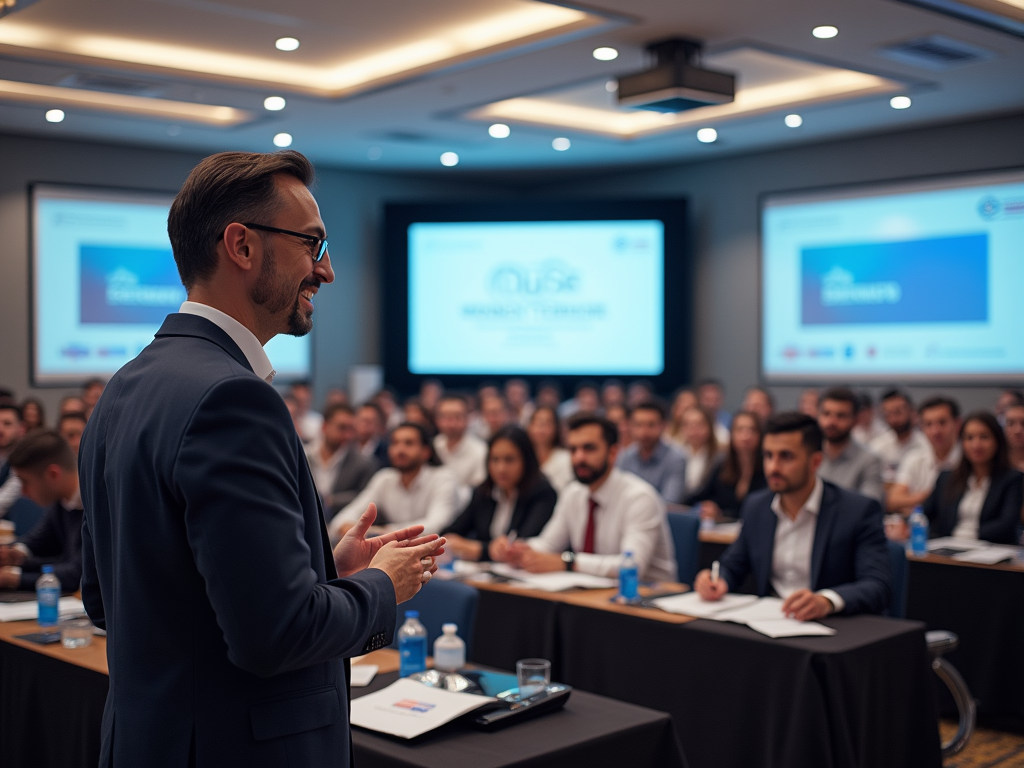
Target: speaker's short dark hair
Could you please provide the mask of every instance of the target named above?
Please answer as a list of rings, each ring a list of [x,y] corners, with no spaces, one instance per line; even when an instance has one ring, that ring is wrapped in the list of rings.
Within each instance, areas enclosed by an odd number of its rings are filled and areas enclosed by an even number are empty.
[[[76,465],[74,454],[65,439],[55,430],[39,428],[31,431],[22,438],[11,452],[8,458],[9,465],[15,469],[22,469],[35,472],[42,471],[47,467],[56,464],[66,471],[75,471]]]
[[[820,397],[819,402],[823,403],[824,401],[829,400],[836,402],[849,403],[852,407],[854,416],[859,412],[861,405],[861,401],[857,394],[850,389],[845,387],[833,387],[826,390]]]
[[[630,417],[638,411],[651,411],[657,413],[663,422],[667,416],[667,410],[663,403],[656,399],[652,398],[648,398],[631,407],[628,412]]]
[[[292,149],[272,153],[224,152],[208,156],[194,168],[171,205],[168,218],[168,232],[181,281],[190,290],[196,283],[211,278],[217,267],[216,246],[226,227],[233,222],[252,222],[269,224],[281,205],[275,186],[275,174],[286,174],[295,177],[308,187],[314,180],[314,166],[302,155]]]
[[[937,407],[947,407],[953,420],[959,418],[961,412],[959,404],[951,398],[943,395],[937,395],[928,398],[920,404],[918,410],[919,414],[923,414],[925,410]]]
[[[603,437],[607,445],[610,447],[617,444],[619,439],[618,427],[610,420],[596,413],[590,412],[579,412],[569,417],[567,421],[567,429],[570,433],[585,427],[593,425],[599,426]]]
[[[802,442],[812,453],[822,451],[823,439],[823,433],[816,419],[803,413],[795,412],[783,412],[768,419],[765,429],[765,435],[783,434],[795,432],[800,432]]]

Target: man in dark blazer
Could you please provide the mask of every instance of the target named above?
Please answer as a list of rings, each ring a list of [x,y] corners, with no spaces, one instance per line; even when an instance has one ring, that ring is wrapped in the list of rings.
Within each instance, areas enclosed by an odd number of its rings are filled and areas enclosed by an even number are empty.
[[[179,314],[169,314],[153,342],[111,379],[83,435],[79,462],[85,521],[83,527],[83,600],[92,620],[107,631],[109,691],[102,724],[101,766],[154,768],[196,766],[349,766],[347,658],[391,643],[397,604],[411,597],[430,576],[442,541],[411,528],[371,541],[363,536],[376,514],[373,504],[332,553],[308,464],[284,402],[269,383],[275,374],[262,346],[278,333],[302,335],[312,328],[313,294],[333,278],[320,213],[310,192],[313,167],[296,151],[270,154],[223,153],[209,157],[194,169],[172,205],[167,225],[174,254],[188,297]]]
[[[372,476],[380,467],[380,463],[372,456],[364,456],[355,442],[355,413],[350,406],[338,403],[330,405],[325,411],[320,438],[307,452],[314,480],[329,519],[346,506],[364,489]]]
[[[879,502],[824,482],[815,476],[822,459],[822,432],[814,418],[797,413],[783,413],[769,419],[763,443],[764,467],[769,489],[749,495],[741,507],[742,529],[738,538],[722,555],[720,577],[715,581],[708,570],[699,573],[694,586],[705,599],[716,600],[742,584],[751,573],[759,596],[776,595],[783,598],[783,613],[804,622],[833,614],[881,613],[889,604],[892,593],[892,574],[883,526],[883,513]]]

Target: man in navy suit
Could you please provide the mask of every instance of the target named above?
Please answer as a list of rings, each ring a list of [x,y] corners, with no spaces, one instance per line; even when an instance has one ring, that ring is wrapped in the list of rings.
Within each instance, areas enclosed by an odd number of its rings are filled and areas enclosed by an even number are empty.
[[[822,432],[814,418],[797,413],[783,413],[768,420],[763,443],[764,469],[769,488],[749,495],[741,509],[743,524],[740,535],[722,556],[720,578],[713,580],[707,569],[698,574],[694,587],[706,600],[717,600],[740,585],[752,573],[759,596],[776,595],[784,599],[782,610],[786,615],[805,622],[834,614],[881,613],[888,605],[892,596],[891,569],[883,527],[883,513],[879,502],[822,481],[815,475],[822,460]]]
[[[152,343],[110,380],[84,433],[80,450],[80,482],[84,506],[82,595],[91,619],[107,631],[109,691],[102,724],[101,766],[164,768],[192,766],[349,766],[351,752],[346,658],[388,645],[395,629],[396,604],[409,599],[432,574],[443,540],[411,527],[370,541],[363,537],[376,515],[373,504],[332,553],[320,503],[301,444],[283,400],[269,383],[275,372],[262,346],[279,332],[302,336],[312,328],[313,295],[334,279],[318,207],[308,189],[314,169],[302,155],[291,151],[271,154],[223,153],[207,158],[193,170],[171,207],[167,228],[188,301],[166,319]]]

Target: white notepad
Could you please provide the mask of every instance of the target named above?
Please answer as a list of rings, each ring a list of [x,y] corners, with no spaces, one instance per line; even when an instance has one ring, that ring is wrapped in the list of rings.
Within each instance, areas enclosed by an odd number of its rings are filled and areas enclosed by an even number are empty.
[[[360,727],[408,739],[424,734],[454,720],[464,714],[495,700],[491,697],[452,692],[442,689],[430,687],[416,681],[404,678],[379,691],[354,699],[351,705],[351,723]]]
[[[34,600],[20,603],[0,603],[0,622],[30,620],[38,618],[38,605]],[[81,600],[73,597],[64,597],[59,600],[58,609],[60,616],[67,616],[85,613],[84,605]]]
[[[706,601],[696,592],[688,592],[683,594],[656,598],[649,602],[666,612],[703,618],[713,617],[719,613],[739,608],[757,600],[756,596],[739,594],[726,594],[720,601]]]
[[[366,664],[358,664],[351,667],[351,683],[352,687],[363,687],[368,686],[375,676],[379,669],[378,665]]]

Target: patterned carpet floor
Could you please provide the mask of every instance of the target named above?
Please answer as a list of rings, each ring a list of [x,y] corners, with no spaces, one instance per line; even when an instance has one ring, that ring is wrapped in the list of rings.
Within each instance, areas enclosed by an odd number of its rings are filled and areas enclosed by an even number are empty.
[[[1024,768],[1024,735],[984,728],[978,728],[973,735],[966,749],[961,753],[944,761],[944,768]],[[943,740],[949,738],[955,733],[956,727],[955,723],[944,721],[939,725]]]

